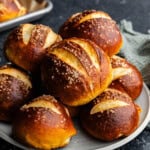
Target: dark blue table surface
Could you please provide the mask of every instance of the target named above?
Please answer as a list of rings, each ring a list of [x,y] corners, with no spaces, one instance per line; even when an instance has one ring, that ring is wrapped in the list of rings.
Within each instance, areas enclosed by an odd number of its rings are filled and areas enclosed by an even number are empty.
[[[123,19],[128,19],[126,20],[132,21],[134,29],[134,30],[145,33],[150,29],[150,0],[52,0],[54,7],[52,11],[51,12],[40,19],[36,21],[32,22],[33,23],[39,23],[50,26],[55,32],[57,32],[60,26],[71,14],[88,9],[93,9],[102,10],[110,14],[111,17],[118,23]],[[118,150],[150,150],[150,127],[147,126],[141,134],[133,140],[127,144],[119,148]],[[7,61],[5,59],[3,56],[3,43],[5,39],[10,32],[12,30],[6,30],[8,31],[0,32],[0,63],[3,64]],[[18,150],[20,149],[0,139],[0,150]]]

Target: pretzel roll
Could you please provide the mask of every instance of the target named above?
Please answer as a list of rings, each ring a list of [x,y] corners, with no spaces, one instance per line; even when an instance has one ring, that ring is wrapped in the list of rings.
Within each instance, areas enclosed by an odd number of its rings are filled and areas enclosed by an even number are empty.
[[[42,63],[41,70],[41,75],[43,84],[48,92],[52,95],[59,98],[64,104],[71,106],[77,106],[82,105],[87,103],[100,94],[109,85],[112,80],[112,70],[108,56],[94,43],[88,40],[84,39],[74,38],[70,38],[57,43],[56,43],[48,49],[46,57]]]
[[[28,71],[35,72],[39,69],[39,65],[44,57],[46,48],[50,46],[55,42],[60,40],[61,39],[59,35],[53,32],[52,29],[47,26],[46,26],[39,24],[35,25],[31,24],[22,24],[10,33],[4,45],[4,48],[6,56],[9,60],[10,61],[24,69]]]
[[[53,97],[49,95],[44,95],[39,97],[38,97],[33,100],[29,103],[21,107],[15,120],[14,119],[13,127],[12,131],[15,138],[19,140],[19,141],[32,147],[38,149],[54,149],[60,147],[66,146],[70,141],[71,137],[76,134],[76,129],[75,129],[70,116],[67,109],[61,104]]]
[[[117,26],[115,21],[106,13],[101,11],[91,10],[85,10],[85,11],[78,13],[77,13],[73,15],[60,27],[59,34],[64,38],[76,37],[85,38],[91,40],[97,44],[99,46],[110,56],[114,55],[114,54],[118,53],[122,45],[122,37],[118,27]]]
[[[112,57],[111,58],[111,62],[113,70],[113,80],[110,86],[112,88],[117,89],[123,92],[125,92],[134,100],[139,96],[143,87],[143,81],[141,73],[138,70],[135,66],[130,63],[125,59],[122,58],[118,56],[114,56]]]
[[[110,89],[108,88],[100,95],[92,101],[87,105],[81,109],[80,118],[81,124],[87,133],[88,133],[92,136],[98,139],[106,141],[111,141],[119,138],[122,137],[130,135],[133,131],[137,128],[139,120],[139,115],[140,109],[138,105],[134,104],[132,100],[127,94],[114,89]]]
[[[21,3],[17,0],[0,0],[0,22],[2,22],[13,19],[26,14],[27,11],[25,7],[21,5]]]
[[[32,84],[30,78],[26,73],[19,70],[15,68],[10,65],[5,65],[0,67],[0,120],[7,121],[11,121],[13,118],[15,111],[30,98],[31,98],[32,94]]]

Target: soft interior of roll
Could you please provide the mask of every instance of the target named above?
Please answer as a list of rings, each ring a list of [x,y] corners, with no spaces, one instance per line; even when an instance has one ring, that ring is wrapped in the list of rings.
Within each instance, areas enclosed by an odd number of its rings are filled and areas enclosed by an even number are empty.
[[[109,99],[110,100],[103,101],[95,105],[94,104],[94,108],[93,106],[90,112],[91,116],[92,115],[99,112],[104,112],[104,111],[119,107],[123,107],[129,105],[129,104],[123,101],[119,100],[115,100]]]
[[[87,75],[86,71],[83,67],[81,63],[78,59],[78,58],[73,55],[72,53],[67,51],[63,49],[58,48],[56,49],[55,49],[49,53],[55,54],[54,55],[63,62],[70,66],[82,74],[86,76]]]
[[[29,79],[29,77],[30,76],[26,75],[20,71],[16,69],[12,68],[5,68],[7,69],[2,69],[0,70],[0,74],[4,74],[12,76],[15,78],[17,78],[19,80],[23,81],[25,85],[26,83],[28,87],[29,86],[31,89],[32,85]]]
[[[41,109],[41,107],[46,109],[47,108],[58,114],[62,114],[61,113],[59,110],[52,102],[43,100],[36,100],[38,101],[34,101],[28,104],[26,104],[21,108],[23,109],[27,109],[33,107],[33,108],[38,107],[40,107]]]
[[[115,80],[121,77],[129,74],[132,73],[132,70],[129,68],[117,67],[119,68],[114,68],[112,69],[113,73],[113,80]]]
[[[23,27],[23,33],[22,34],[23,38],[23,42],[27,45],[29,42],[31,35],[33,28],[34,30],[35,25],[29,24],[24,24]]]
[[[102,18],[111,19],[111,17],[110,16],[103,12],[94,12],[92,13],[87,15],[80,20],[78,24],[80,24],[86,21],[91,19]]]
[[[49,31],[51,32],[48,32],[45,42],[44,46],[43,47],[44,49],[48,47],[53,44],[56,40],[58,36],[58,35],[51,30]]]
[[[80,39],[70,39],[70,40],[79,45],[83,48],[91,60],[93,65],[95,66],[95,68],[99,70],[100,68],[99,60],[96,52],[92,46],[87,42],[83,41]]]

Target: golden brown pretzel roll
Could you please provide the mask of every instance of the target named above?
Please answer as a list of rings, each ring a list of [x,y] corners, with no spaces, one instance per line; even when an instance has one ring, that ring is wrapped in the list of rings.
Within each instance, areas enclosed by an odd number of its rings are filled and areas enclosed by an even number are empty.
[[[143,81],[141,73],[138,70],[135,66],[130,63],[125,59],[122,58],[118,56],[114,56],[112,57],[111,58],[111,62],[113,70],[113,80],[110,86],[112,88],[117,89],[121,91],[125,92],[134,100],[140,95],[143,85]]]
[[[82,105],[87,103],[104,91],[104,90],[112,80],[112,69],[110,63],[109,57],[94,43],[88,40],[84,39],[74,38],[70,38],[54,44],[48,50],[45,58],[42,64],[41,71],[42,81],[48,92],[52,95],[59,98],[64,104],[71,106],[77,106]]]
[[[127,94],[114,89],[106,89],[102,94],[92,101],[82,109],[80,114],[81,124],[85,130],[87,132],[94,137],[105,141],[111,141],[119,138],[124,136],[128,136],[130,134],[137,128],[139,119],[139,114],[140,108],[136,105],[134,104],[132,100]]]
[[[16,110],[30,98],[31,98],[32,94],[32,85],[31,81],[29,77],[26,73],[19,70],[9,65],[5,65],[0,67],[0,120],[9,121],[13,119],[13,116]]]
[[[67,109],[61,104],[53,97],[48,95],[44,95],[37,98],[36,98],[28,104],[25,105],[21,107],[15,120],[14,119],[13,128],[13,134],[19,141],[29,145],[35,148],[42,149],[52,149],[65,146],[66,145],[70,142],[71,137],[76,134],[76,129],[75,129],[70,116]]]
[[[111,56],[117,53],[120,49],[122,45],[122,37],[118,27],[117,26],[115,21],[106,13],[101,11],[91,10],[87,10],[73,15],[60,27],[59,34],[64,38],[77,37],[89,39],[96,43],[99,46],[110,56]]]
[[[2,22],[13,19],[20,16],[25,15],[27,11],[25,7],[21,5],[19,1],[17,0],[0,0],[0,22]]]
[[[55,42],[60,40],[61,39],[59,35],[53,32],[52,29],[47,26],[46,26],[39,24],[35,25],[31,24],[22,24],[14,30],[9,34],[7,39],[4,45],[4,48],[6,56],[10,61],[28,71],[35,72],[35,70],[39,69],[39,65],[44,57],[46,48],[48,47]]]

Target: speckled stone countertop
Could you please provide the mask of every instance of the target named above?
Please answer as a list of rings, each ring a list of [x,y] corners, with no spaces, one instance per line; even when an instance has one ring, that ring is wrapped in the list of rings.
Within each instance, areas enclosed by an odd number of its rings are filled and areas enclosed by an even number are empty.
[[[54,7],[52,11],[51,12],[40,19],[36,21],[32,22],[33,23],[39,23],[47,25],[51,27],[57,33],[58,29],[63,22],[72,14],[76,12],[82,11],[86,9],[93,9],[102,10],[110,14],[113,19],[118,23],[123,19],[128,19],[126,20],[132,21],[134,29],[135,30],[140,32],[147,33],[148,30],[150,30],[150,1],[148,0],[52,0]],[[127,144],[119,148],[118,150],[150,150],[150,126],[147,126],[141,134],[133,140]],[[2,46],[5,39],[11,30],[6,30],[8,31],[0,32],[0,64],[4,64],[6,61],[4,57],[3,58],[3,53]],[[0,150],[18,150],[20,149],[0,139]]]

